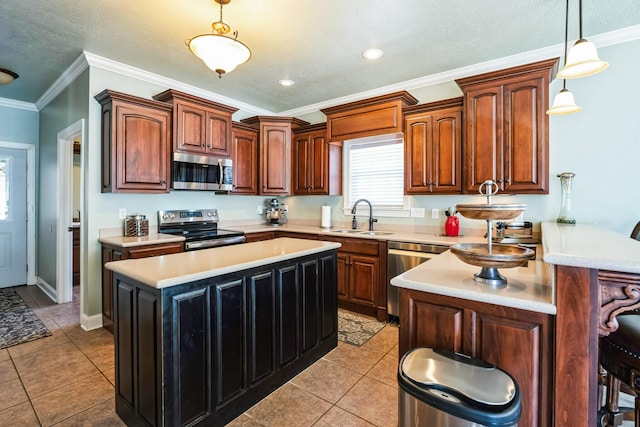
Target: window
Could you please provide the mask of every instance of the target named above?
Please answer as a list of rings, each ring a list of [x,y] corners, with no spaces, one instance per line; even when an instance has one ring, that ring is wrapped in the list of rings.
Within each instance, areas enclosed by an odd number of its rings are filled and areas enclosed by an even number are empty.
[[[349,214],[354,203],[359,199],[366,199],[370,201],[377,216],[409,216],[409,209],[407,199],[404,195],[404,155],[403,134],[393,134],[345,141],[343,149],[344,159],[344,186],[343,190],[345,214]],[[365,202],[357,207],[361,214],[368,214],[368,206]]]

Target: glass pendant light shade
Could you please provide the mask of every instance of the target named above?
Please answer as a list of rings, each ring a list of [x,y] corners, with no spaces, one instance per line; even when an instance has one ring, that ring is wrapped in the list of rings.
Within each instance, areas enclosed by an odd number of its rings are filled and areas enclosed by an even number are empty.
[[[190,50],[207,65],[207,67],[216,72],[220,77],[224,74],[232,71],[239,65],[249,60],[251,56],[251,52],[247,46],[240,42],[227,36],[214,34],[203,34],[186,41],[186,43]]]
[[[565,79],[579,78],[589,76],[605,70],[609,65],[606,61],[601,61],[598,55],[595,45],[585,39],[579,39],[569,51],[567,55],[564,67],[557,73],[557,77]]]
[[[564,87],[555,97],[552,107],[545,112],[549,115],[562,115],[571,114],[580,111],[582,107],[576,106],[573,94]]]

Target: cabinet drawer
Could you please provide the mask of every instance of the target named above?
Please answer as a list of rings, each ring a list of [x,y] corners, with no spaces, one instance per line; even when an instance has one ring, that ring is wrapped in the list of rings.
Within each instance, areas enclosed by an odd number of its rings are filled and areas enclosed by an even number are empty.
[[[183,242],[175,242],[175,243],[156,245],[141,246],[134,248],[129,248],[128,253],[128,259],[136,259],[148,257],[177,253],[184,251],[182,250]]]
[[[341,243],[342,247],[339,248],[339,252],[348,252],[365,255],[372,255],[377,256],[379,255],[378,244],[377,240],[362,239],[354,238],[345,238],[329,236],[324,236],[320,239],[323,240]]]

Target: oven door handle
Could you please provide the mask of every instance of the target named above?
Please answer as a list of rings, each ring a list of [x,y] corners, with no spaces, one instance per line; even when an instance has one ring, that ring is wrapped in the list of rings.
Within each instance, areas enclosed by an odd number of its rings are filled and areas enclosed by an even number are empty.
[[[221,189],[223,184],[223,178],[224,178],[223,174],[223,170],[222,159],[218,159],[218,170],[219,174],[218,183],[218,189]]]
[[[190,250],[210,248],[240,243],[245,243],[246,239],[244,235],[242,236],[229,237],[221,239],[214,239],[198,241],[191,242],[185,243],[185,250]]]

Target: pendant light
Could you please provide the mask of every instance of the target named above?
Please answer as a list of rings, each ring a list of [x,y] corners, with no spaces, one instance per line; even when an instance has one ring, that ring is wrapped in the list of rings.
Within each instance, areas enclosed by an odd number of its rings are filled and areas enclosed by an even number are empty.
[[[563,88],[555,97],[552,107],[545,112],[549,115],[562,115],[571,114],[579,111],[582,109],[575,104],[574,96],[566,87],[566,80],[563,80]],[[567,61],[568,30],[569,0],[566,1],[565,37],[564,52],[564,56],[565,68]]]
[[[582,21],[582,0],[579,0],[579,38],[569,52],[564,65],[563,69],[558,72],[557,77],[565,79],[569,79],[585,77],[598,73],[604,70],[608,67],[608,63],[599,59],[595,45],[583,38]]]
[[[224,35],[230,32],[230,27],[222,21],[223,11],[223,4],[228,4],[232,0],[215,0],[220,6],[220,20],[216,22],[212,23],[212,34],[201,34],[190,39],[185,42],[190,50],[207,65],[207,67],[216,72],[220,78],[224,74],[233,70],[239,65],[249,60],[251,56],[251,52],[247,46],[237,40],[238,32],[233,32],[234,38]]]

